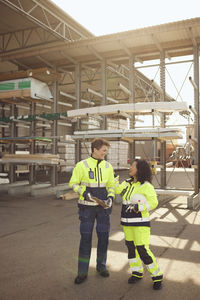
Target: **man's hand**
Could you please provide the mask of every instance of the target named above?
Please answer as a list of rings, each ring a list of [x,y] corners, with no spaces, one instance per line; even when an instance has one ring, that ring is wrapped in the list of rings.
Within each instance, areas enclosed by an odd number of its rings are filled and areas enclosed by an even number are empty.
[[[91,193],[85,191],[83,194],[84,197],[86,201],[93,202],[95,201],[93,200],[92,197]]]
[[[85,194],[87,195],[85,197],[87,201],[93,202],[92,197],[92,196],[89,192]]]
[[[105,202],[105,203],[107,207],[104,208],[106,209],[111,208],[112,207],[112,203],[113,201],[112,197],[108,197],[108,198]]]

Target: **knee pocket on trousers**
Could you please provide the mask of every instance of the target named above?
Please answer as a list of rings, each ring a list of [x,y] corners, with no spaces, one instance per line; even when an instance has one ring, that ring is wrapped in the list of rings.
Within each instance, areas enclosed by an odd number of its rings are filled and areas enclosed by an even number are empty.
[[[129,241],[125,240],[125,243],[128,249],[128,258],[132,258],[135,257],[135,246],[133,242],[134,241]]]
[[[87,234],[92,234],[93,228],[93,223],[85,222],[81,222],[80,227],[80,233]]]
[[[151,264],[153,262],[152,258],[148,253],[144,245],[140,246],[137,246],[137,250],[141,259],[145,265]]]
[[[108,233],[110,230],[110,224],[108,223],[99,223],[101,224],[97,224],[96,229],[97,233]]]

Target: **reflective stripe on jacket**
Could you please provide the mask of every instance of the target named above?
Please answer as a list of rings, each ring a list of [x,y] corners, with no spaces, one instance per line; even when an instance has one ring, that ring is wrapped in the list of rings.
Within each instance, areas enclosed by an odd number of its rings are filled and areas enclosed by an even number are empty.
[[[116,194],[122,194],[122,198],[123,202],[122,201],[121,220],[121,224],[125,226],[150,226],[149,212],[157,207],[158,203],[157,196],[154,188],[152,184],[148,182],[142,184],[139,182],[134,183],[132,180],[128,180],[121,183],[115,190]],[[133,204],[137,204],[138,208],[138,212],[131,211],[127,210],[128,205],[132,203]]]
[[[97,203],[84,200],[84,192],[90,192],[92,196],[97,197],[102,200],[106,200],[110,196],[114,198],[115,194],[115,185],[113,168],[111,164],[104,160],[100,161],[91,157],[81,161],[77,163],[73,171],[72,176],[69,182],[69,186],[72,187],[75,192],[79,193],[79,199],[78,203],[84,205],[94,206],[98,205]]]

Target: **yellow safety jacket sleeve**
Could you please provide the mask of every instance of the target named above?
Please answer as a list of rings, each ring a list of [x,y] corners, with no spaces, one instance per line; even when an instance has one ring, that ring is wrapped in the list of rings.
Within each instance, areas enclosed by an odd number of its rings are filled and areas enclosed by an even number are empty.
[[[108,193],[108,197],[113,197],[114,200],[115,196],[115,181],[113,168],[111,164],[109,164],[109,179],[106,185],[106,186]]]
[[[145,208],[148,210],[152,210],[156,208],[158,204],[158,201],[156,193],[154,188],[153,185],[147,182],[145,183],[143,184],[145,185],[141,185],[142,194],[146,197],[149,207]],[[145,204],[144,207],[146,207]]]
[[[79,193],[79,194],[81,197],[86,189],[86,187],[85,185],[81,185],[83,174],[82,169],[84,168],[81,166],[82,162],[78,162],[73,170],[73,172],[69,182],[69,186],[76,192]]]
[[[128,186],[129,185],[127,181],[123,181],[120,185],[119,182],[116,182],[115,187],[115,193],[117,194],[121,194]]]

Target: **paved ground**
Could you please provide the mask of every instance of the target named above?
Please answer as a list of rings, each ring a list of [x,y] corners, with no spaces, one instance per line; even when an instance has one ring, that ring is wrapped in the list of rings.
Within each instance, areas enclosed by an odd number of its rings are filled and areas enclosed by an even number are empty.
[[[135,285],[130,285],[126,282],[130,274],[127,259],[127,253],[119,222],[121,205],[115,203],[111,219],[112,223],[110,237],[108,257],[109,278],[101,278],[95,271],[96,235],[94,231],[92,257],[87,281],[79,286],[73,284],[77,269],[77,256],[79,241],[79,222],[77,216],[76,200],[57,200],[54,196],[50,197],[35,198],[19,196],[13,197],[6,195],[0,195],[0,300],[94,300],[113,300],[128,300],[133,299],[138,300],[165,299],[188,300],[199,299],[200,287],[200,237],[199,232],[200,226],[199,211],[191,211],[186,208],[186,199],[179,197],[169,202],[165,201],[161,203],[159,208],[152,213],[152,229],[151,248],[158,259],[159,264],[164,273],[164,288],[160,291],[153,291],[151,280],[147,271],[143,280]]]

